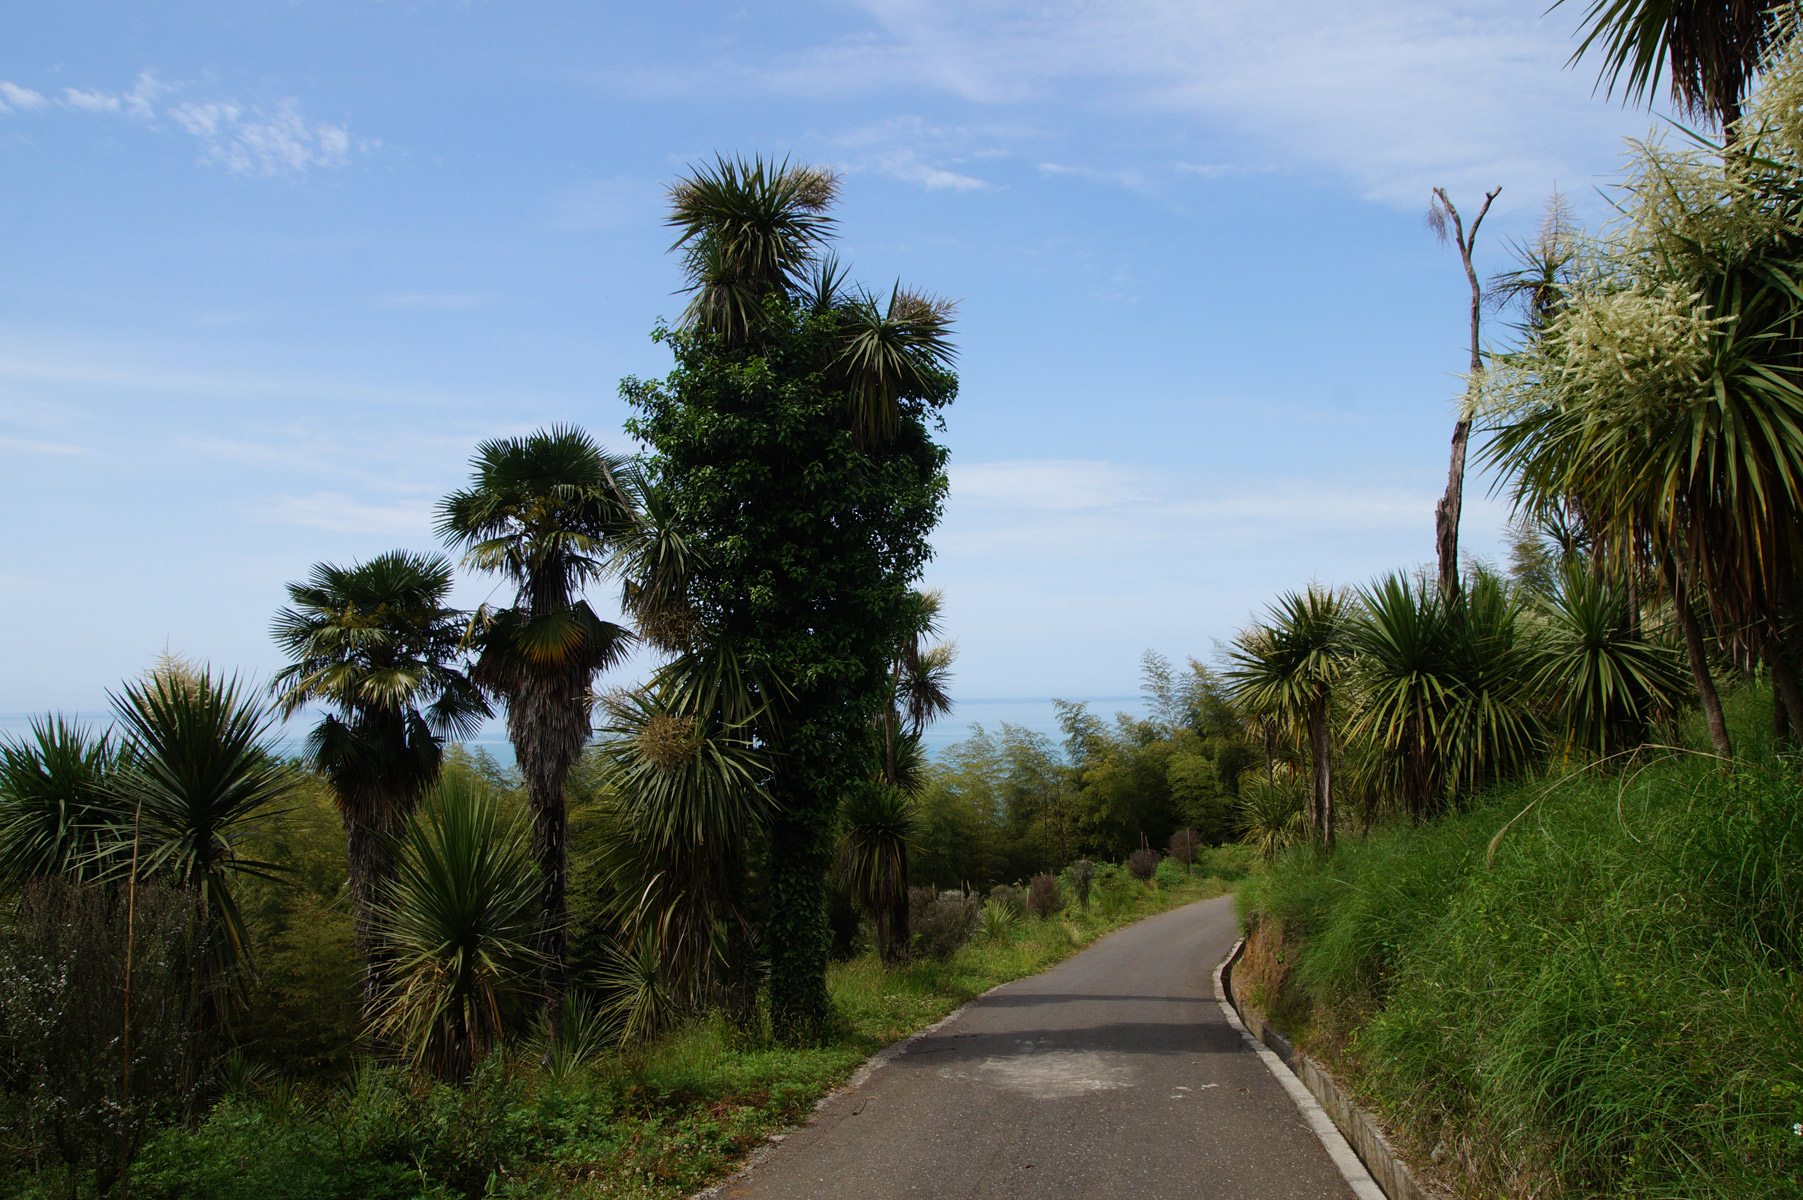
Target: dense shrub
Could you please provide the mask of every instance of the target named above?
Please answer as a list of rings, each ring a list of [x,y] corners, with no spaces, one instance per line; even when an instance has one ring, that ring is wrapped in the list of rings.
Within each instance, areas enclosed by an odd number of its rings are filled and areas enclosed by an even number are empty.
[[[1154,870],[1154,878],[1159,885],[1166,887],[1180,885],[1189,877],[1189,872],[1174,859],[1170,857],[1162,857],[1158,861]]]
[[[1063,910],[1065,904],[1058,881],[1053,875],[1043,874],[1032,877],[1027,898],[1027,906],[1034,915],[1042,919]]]
[[[134,889],[129,929],[126,888],[114,884],[81,885],[54,877],[23,888],[0,946],[0,1091],[8,1148],[36,1162],[61,1162],[67,1171],[69,1195],[78,1194],[80,1176],[91,1176],[96,1193],[110,1192],[121,1168],[119,1153],[135,1154],[151,1121],[185,1116],[207,1082],[207,1011],[202,983],[205,953],[202,912],[191,894],[144,882]],[[128,1019],[131,1037],[130,1092],[127,1096],[120,1034]],[[121,983],[130,957],[130,1008]]]
[[[1150,880],[1160,860],[1159,851],[1149,848],[1143,847],[1131,853],[1127,863],[1128,869],[1133,876],[1141,881]]]
[[[1175,860],[1187,869],[1192,863],[1203,847],[1203,842],[1195,830],[1178,830],[1171,836],[1167,852],[1169,857]]]
[[[1026,914],[1026,896],[1020,888],[1007,884],[997,884],[989,891],[989,902],[1009,909],[1017,919]]]
[[[1080,859],[1066,866],[1060,878],[1065,892],[1074,897],[1079,905],[1086,911],[1089,905],[1092,884],[1096,875],[1096,865],[1087,859]]]
[[[910,924],[913,954],[936,961],[946,961],[962,946],[968,942],[977,918],[977,905],[974,900],[959,898],[942,898],[930,888],[911,888],[910,893]]]

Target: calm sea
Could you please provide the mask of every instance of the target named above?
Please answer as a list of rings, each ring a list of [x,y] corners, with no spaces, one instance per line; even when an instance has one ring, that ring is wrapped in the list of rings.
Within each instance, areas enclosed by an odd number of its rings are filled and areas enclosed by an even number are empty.
[[[971,735],[972,727],[978,725],[994,735],[1006,724],[1045,734],[1058,743],[1062,738],[1051,698],[990,698],[957,701],[952,714],[928,727],[923,739],[929,752],[935,755]],[[1071,697],[1088,703],[1092,713],[1110,721],[1118,711],[1141,717],[1146,713],[1145,700],[1138,696]],[[512,751],[501,722],[495,720],[468,744],[482,747],[504,764],[512,764]],[[27,736],[34,713],[0,713],[0,736],[15,738]],[[283,731],[280,741],[284,748],[297,753],[304,738],[304,724],[298,720]],[[63,714],[83,723],[98,726],[111,725],[111,713],[102,711]]]

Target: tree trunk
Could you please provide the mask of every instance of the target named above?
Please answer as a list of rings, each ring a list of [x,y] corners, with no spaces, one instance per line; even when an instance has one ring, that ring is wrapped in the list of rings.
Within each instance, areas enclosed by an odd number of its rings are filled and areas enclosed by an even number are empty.
[[[1310,714],[1309,724],[1312,764],[1312,821],[1323,844],[1331,849],[1335,840],[1334,815],[1332,799],[1331,734],[1326,709],[1325,699],[1317,699]]]
[[[824,979],[830,944],[825,916],[825,879],[830,860],[830,849],[825,831],[831,822],[832,803],[814,795],[796,794],[803,789],[791,786],[778,799],[782,804],[770,834],[769,912],[765,939],[769,960],[769,1005],[773,1036],[784,1045],[815,1045],[824,1034],[831,1010]]]
[[[1443,597],[1452,598],[1459,594],[1458,539],[1462,508],[1462,487],[1466,464],[1470,420],[1460,419],[1455,426],[1451,447],[1451,459],[1446,489],[1435,510],[1436,544],[1439,566],[1439,584]]]
[[[1788,736],[1791,728],[1786,711],[1784,701],[1775,678],[1772,688],[1773,713],[1771,723],[1773,745],[1776,746]]]
[[[1733,746],[1727,729],[1719,695],[1708,666],[1706,645],[1701,625],[1690,602],[1684,575],[1674,560],[1668,556],[1665,560],[1665,572],[1682,630],[1688,661],[1706,718],[1715,752],[1723,759],[1733,758]]]
[[[540,994],[551,1035],[560,1034],[559,1017],[568,974],[567,825],[565,786],[570,769],[583,750],[589,735],[588,670],[574,664],[526,674],[508,712],[509,733],[524,780],[533,822],[533,849],[540,876],[536,948],[540,956]]]
[[[1769,637],[1767,656],[1775,688],[1788,722],[1790,738],[1794,739],[1798,731],[1803,729],[1803,693],[1782,641],[1774,628]]]
[[[1458,536],[1462,509],[1462,490],[1470,425],[1469,412],[1462,412],[1453,433],[1447,489],[1436,507],[1436,546],[1439,568],[1439,583],[1443,595],[1451,599],[1459,594]],[[1468,232],[1464,228],[1460,216],[1444,189],[1436,188],[1433,194],[1442,212],[1438,215],[1430,208],[1430,217],[1444,238],[1444,218],[1450,218],[1454,231],[1454,239],[1471,292],[1469,319],[1470,378],[1467,391],[1468,400],[1474,396],[1483,367],[1480,336],[1482,290],[1473,263],[1473,251],[1480,226],[1490,206],[1500,191],[1500,187],[1488,192]]]
[[[348,837],[349,883],[352,907],[354,943],[365,959],[361,1000],[366,1019],[372,1020],[378,1015],[383,996],[387,989],[389,957],[380,946],[375,913],[381,887],[392,874],[391,834],[346,816],[344,821]],[[381,1051],[381,1041],[372,1032],[369,1045],[373,1051]]]

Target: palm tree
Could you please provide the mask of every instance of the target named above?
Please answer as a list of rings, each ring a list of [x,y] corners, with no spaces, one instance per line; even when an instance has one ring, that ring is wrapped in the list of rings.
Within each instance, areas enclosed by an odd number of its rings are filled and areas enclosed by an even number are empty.
[[[539,950],[546,1012],[555,1021],[566,982],[568,953],[565,780],[589,739],[593,678],[623,658],[633,638],[624,627],[600,619],[582,596],[583,587],[607,574],[621,543],[636,535],[639,524],[622,480],[631,478],[625,460],[608,455],[582,430],[560,426],[522,438],[490,440],[477,447],[472,486],[452,493],[439,506],[438,530],[448,543],[464,550],[467,565],[499,574],[517,587],[513,607],[478,612],[471,636],[480,651],[472,676],[481,687],[507,700],[508,727],[533,813],[534,853],[540,872]]]
[[[119,849],[107,831],[130,811],[112,785],[122,763],[118,744],[105,732],[95,733],[58,715],[32,719],[29,739],[0,738],[0,886],[18,888],[35,879],[57,876],[83,881],[107,873],[107,852]]]
[[[750,1020],[754,999],[753,928],[747,893],[749,854],[773,809],[764,785],[771,771],[770,756],[757,745],[769,704],[755,698],[781,690],[769,680],[748,679],[738,657],[728,646],[705,645],[664,665],[643,688],[605,697],[597,745],[615,801],[600,840],[600,861],[616,906],[607,914],[621,931],[622,961],[641,961],[644,950],[655,948],[667,981],[688,1007],[700,1007],[723,982],[734,1019]]]
[[[1731,139],[1741,116],[1741,104],[1789,5],[1761,0],[1592,0],[1579,31],[1585,36],[1570,60],[1573,65],[1595,46],[1604,56],[1600,79],[1611,96],[1619,82],[1628,100],[1639,101],[1658,88],[1660,77],[1669,70],[1672,100],[1680,109],[1713,119]]]
[[[713,166],[701,166],[669,188],[670,214],[666,222],[680,234],[672,248],[682,251],[693,297],[682,319],[685,327],[717,334],[730,346],[752,340],[763,319],[762,306],[772,296],[783,296],[805,282],[836,222],[828,213],[838,195],[839,177],[821,168],[717,156]]]
[[[1644,640],[1634,627],[1624,586],[1573,563],[1563,570],[1559,591],[1544,606],[1548,627],[1536,654],[1532,687],[1547,696],[1562,719],[1566,742],[1575,749],[1604,757],[1644,743],[1653,721],[1671,716],[1681,707],[1687,691],[1682,667],[1673,648]]]
[[[277,612],[272,635],[291,661],[271,682],[285,717],[315,702],[329,707],[308,737],[306,756],[329,780],[349,834],[350,881],[357,942],[367,957],[363,997],[373,1012],[383,990],[385,955],[376,942],[375,909],[384,882],[392,874],[392,847],[419,798],[438,778],[444,739],[470,737],[491,713],[475,685],[458,667],[466,621],[463,614],[447,606],[453,568],[446,558],[394,551],[353,567],[317,564],[306,581],[288,585],[292,606]]]
[[[756,340],[765,302],[781,298],[831,322],[837,349],[827,380],[846,394],[848,415],[861,443],[886,441],[896,435],[900,397],[930,397],[936,406],[950,400],[946,375],[955,357],[949,331],[956,304],[894,285],[887,299],[847,284],[836,258],[822,251],[836,224],[828,212],[838,195],[838,177],[827,170],[806,165],[720,157],[670,188],[671,214],[666,222],[680,232],[673,249],[681,250],[693,298],[682,320],[686,329],[718,335],[728,347]]]
[[[115,848],[107,857],[117,865],[133,863],[140,878],[159,878],[194,895],[208,930],[208,953],[214,993],[235,975],[248,954],[247,932],[231,886],[235,877],[279,879],[280,866],[242,855],[238,843],[300,786],[296,772],[275,752],[270,739],[276,716],[244,692],[237,680],[164,669],[124,687],[113,703],[125,741],[122,759],[128,764],[113,785],[130,812],[117,812],[109,831]]]
[[[887,784],[915,791],[919,739],[927,724],[952,711],[949,683],[957,651],[954,644],[926,645],[924,639],[939,636],[942,592],[912,592],[906,630],[890,667],[890,701],[879,718],[883,755],[882,778]]]
[[[1347,641],[1353,653],[1354,713],[1347,737],[1367,741],[1381,762],[1378,777],[1418,821],[1428,816],[1453,795],[1528,767],[1541,742],[1527,681],[1532,666],[1517,603],[1494,577],[1481,572],[1463,592],[1453,597],[1393,573],[1362,592],[1360,611],[1349,624]]]
[[[879,958],[887,966],[904,965],[909,956],[907,853],[917,827],[912,799],[901,787],[878,780],[854,789],[845,799],[842,811],[842,827],[834,862],[842,886],[872,920]]]
[[[1330,713],[1335,689],[1347,663],[1346,604],[1336,592],[1311,587],[1306,593],[1285,593],[1269,610],[1265,623],[1239,634],[1229,654],[1236,667],[1227,674],[1236,700],[1253,713],[1267,714],[1292,727],[1305,729],[1310,747],[1311,773],[1309,824],[1324,844],[1332,845],[1335,836],[1332,779],[1333,742]]]
[[[381,939],[393,964],[375,1027],[402,1049],[414,1064],[439,1077],[461,1084],[499,1040],[508,1014],[531,991],[535,967],[536,900],[530,841],[524,822],[473,779],[447,773],[412,816],[398,852],[394,876],[383,887],[377,906]]]

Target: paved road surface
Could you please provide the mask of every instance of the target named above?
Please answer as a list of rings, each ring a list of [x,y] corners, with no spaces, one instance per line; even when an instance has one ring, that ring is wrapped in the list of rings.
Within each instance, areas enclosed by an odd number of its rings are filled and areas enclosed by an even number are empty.
[[[1225,1019],[1213,997],[1212,971],[1236,938],[1231,896],[1160,914],[1109,936],[1046,973],[1008,985],[975,1002],[949,1023],[912,1043],[860,1085],[831,1097],[810,1123],[775,1147],[763,1162],[722,1190],[729,1200],[1000,1200],[1015,1197],[1079,1200],[1346,1200],[1353,1195],[1288,1094]]]

